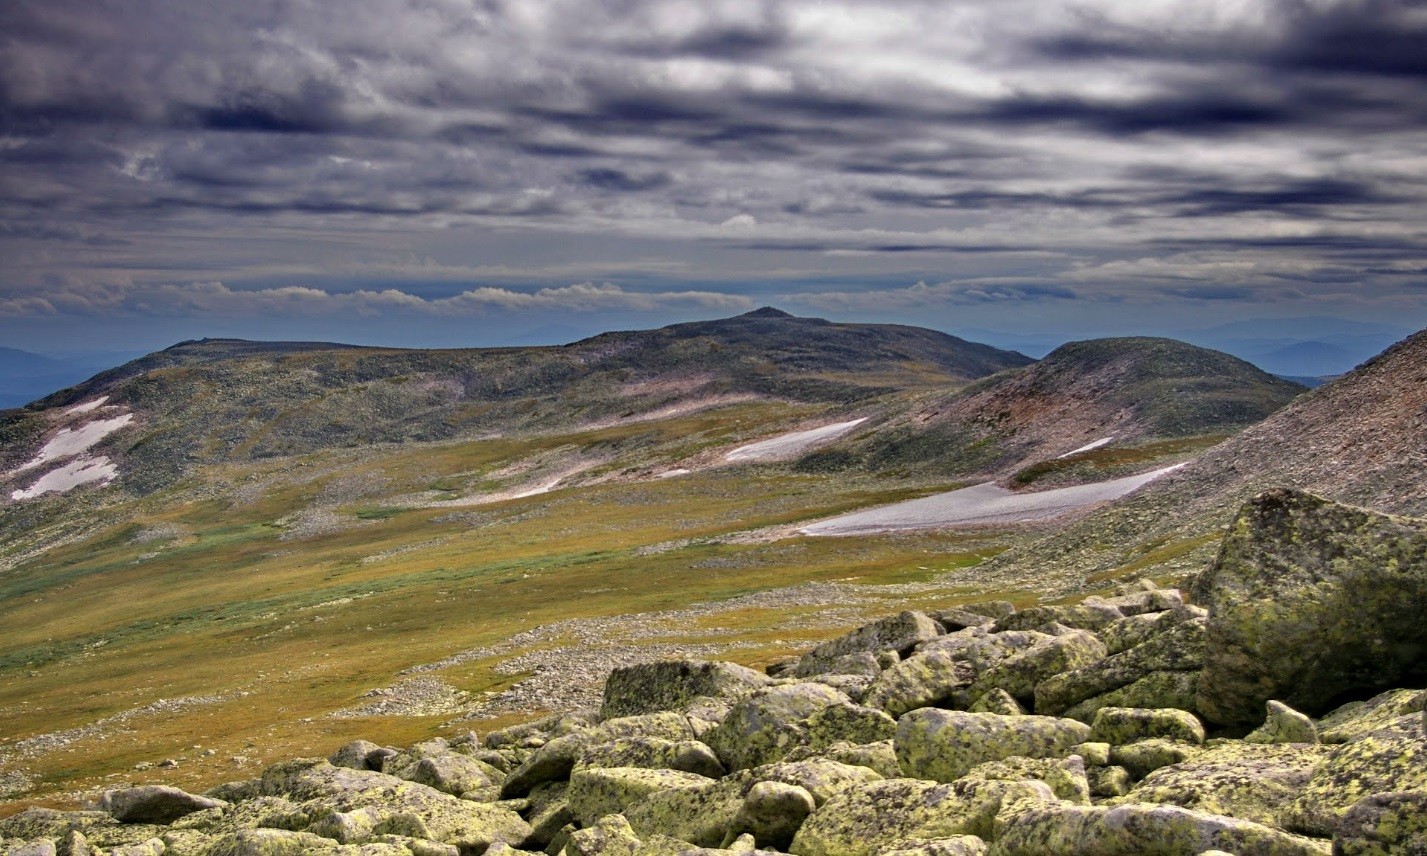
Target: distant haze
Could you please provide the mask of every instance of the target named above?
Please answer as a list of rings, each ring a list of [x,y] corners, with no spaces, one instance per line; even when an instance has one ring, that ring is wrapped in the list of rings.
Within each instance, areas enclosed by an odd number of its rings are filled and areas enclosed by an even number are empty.
[[[1041,351],[1069,338],[1166,334],[1232,350],[1278,372],[1341,370],[1427,320],[1427,20],[1416,0],[1176,0],[1159,3],[883,0],[476,0],[470,3],[367,0],[320,4],[51,0],[7,3],[0,49],[0,346],[50,354],[65,350],[149,351],[188,338],[229,336],[438,347],[526,344],[731,315],[768,303],[801,315],[916,324]]]

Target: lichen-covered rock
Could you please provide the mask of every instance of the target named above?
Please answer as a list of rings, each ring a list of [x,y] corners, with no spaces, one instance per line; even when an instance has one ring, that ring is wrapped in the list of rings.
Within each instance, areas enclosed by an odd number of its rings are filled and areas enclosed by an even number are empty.
[[[990,600],[988,601],[979,601],[962,605],[959,609],[968,612],[988,617],[992,619],[999,619],[1012,614],[1016,612],[1016,607],[1012,602],[1004,600]]]
[[[1117,745],[1122,745],[1152,738],[1162,738],[1200,745],[1205,741],[1204,725],[1191,713],[1183,710],[1106,707],[1097,711],[1092,724],[1092,740]]]
[[[1139,645],[1090,665],[1049,678],[1039,683],[1035,691],[1035,711],[1044,714],[1058,714],[1087,699],[1119,689],[1157,672],[1195,671],[1202,667],[1206,622],[1196,619],[1179,623]]]
[[[899,719],[897,735],[894,741],[900,766],[906,776],[942,782],[951,782],[963,776],[978,764],[1016,756],[1032,758],[1064,758],[1072,746],[1089,740],[1090,728],[1081,722],[1041,716],[1004,716],[926,708],[910,712]]]
[[[752,788],[760,782],[777,782],[799,787],[807,791],[818,805],[849,788],[881,779],[879,775],[870,769],[822,760],[784,762],[736,772],[707,787],[670,790],[653,794],[628,808],[626,816],[639,835],[665,834],[701,846],[716,847],[730,835],[739,812]]]
[[[826,671],[815,677],[823,677],[835,675],[842,676],[859,676],[875,678],[883,671],[884,665],[877,655],[864,651],[841,656],[831,662],[827,667]]]
[[[963,609],[950,608],[929,613],[930,617],[938,623],[946,632],[954,632],[970,627],[989,627],[995,623],[997,618]]]
[[[1358,801],[1371,794],[1427,789],[1427,741],[1424,737],[1420,715],[1412,714],[1398,718],[1384,728],[1332,748],[1331,754],[1317,769],[1290,810],[1288,823],[1290,827],[1306,834],[1328,836],[1334,834],[1340,819]]]
[[[1241,856],[1329,856],[1329,843],[1297,836],[1248,821],[1193,811],[1176,806],[1130,805],[1107,807],[1020,804],[996,818],[996,836],[990,852],[994,856],[1128,856],[1194,856],[1212,850],[1221,850]]]
[[[1197,708],[1208,720],[1227,725],[1256,723],[1266,701],[1276,698],[1311,715],[1319,715],[1344,694],[1377,691],[1423,676],[1427,640],[1427,523],[1342,505],[1298,490],[1274,489],[1259,495],[1243,507],[1224,541],[1217,562],[1194,583],[1193,598],[1209,609],[1207,649]]]
[[[1036,686],[1045,680],[1065,672],[1090,666],[1107,656],[1105,645],[1093,634],[1085,630],[1073,629],[1048,639],[1010,656],[981,673],[968,691],[971,698],[975,699],[993,689],[1000,689],[1020,701],[1027,703],[1034,702]]]
[[[730,835],[751,834],[757,845],[785,849],[804,821],[817,807],[812,794],[803,787],[776,781],[760,781],[749,790],[731,824]]]
[[[1183,604],[1182,594],[1176,589],[1153,588],[1124,593],[1106,598],[1090,596],[1083,602],[1087,604],[1106,605],[1116,608],[1123,616],[1165,612]]]
[[[291,813],[279,821],[283,827],[300,829],[333,813],[345,813],[365,809],[373,818],[372,835],[392,834],[447,843],[466,849],[483,849],[499,840],[518,844],[530,835],[530,827],[518,814],[502,806],[463,800],[424,785],[377,772],[335,767],[320,759],[298,759],[269,767],[262,776],[264,793],[296,804]]]
[[[1075,745],[1071,750],[1073,754],[1079,755],[1087,766],[1106,766],[1111,763],[1110,759],[1112,747],[1109,743],[1092,741]]]
[[[1082,758],[1072,756],[1065,759],[1035,759],[1016,757],[980,764],[970,770],[961,780],[986,781],[1015,781],[1034,780],[1044,782],[1059,799],[1073,804],[1090,805],[1090,789],[1085,765]]]
[[[1112,746],[1111,755],[1111,764],[1123,767],[1136,779],[1141,779],[1158,769],[1190,760],[1204,751],[1199,747],[1160,738],[1152,738],[1124,745]]]
[[[1372,795],[1363,799],[1350,808],[1339,821],[1334,840],[1334,856],[1420,856],[1427,853],[1427,790],[1415,790]]]
[[[502,796],[509,798],[522,796],[538,784],[566,779],[584,752],[591,747],[625,737],[655,737],[676,742],[695,738],[689,718],[676,712],[659,712],[648,714],[611,719],[594,726],[571,731],[553,738],[539,747],[517,768],[509,774],[502,786]]]
[[[885,712],[857,704],[838,702],[823,707],[799,723],[803,733],[801,744],[817,752],[838,742],[863,744],[892,739],[896,729],[896,720]]]
[[[526,841],[526,845],[541,850],[551,843],[561,828],[573,822],[574,816],[566,798],[569,783],[548,783],[533,790],[529,797],[530,807],[524,814],[532,830]]]
[[[911,710],[935,705],[952,697],[953,693],[968,686],[974,675],[974,669],[945,650],[931,649],[911,656],[879,674],[862,699],[865,705],[884,711],[892,717],[898,717]]]
[[[1188,760],[1149,772],[1142,781],[1124,795],[1124,802],[1170,804],[1213,814],[1229,816],[1282,828],[1287,818],[1287,811],[1327,755],[1327,750],[1311,746],[1253,744],[1225,741]]]
[[[1060,714],[1065,717],[1089,723],[1100,709],[1107,707],[1145,708],[1150,709],[1166,708],[1192,711],[1197,698],[1198,673],[1190,671],[1156,671],[1149,674],[1127,685],[1082,701]]]
[[[312,854],[339,854],[338,842],[309,833],[275,829],[249,829],[221,836],[209,846],[203,856],[308,856]]]
[[[386,758],[396,755],[396,751],[365,740],[358,739],[345,744],[328,756],[329,763],[338,766],[367,770],[381,770]]]
[[[797,676],[806,677],[825,672],[832,663],[844,655],[864,652],[877,653],[883,651],[909,652],[919,643],[941,635],[941,629],[927,614],[911,611],[904,612],[867,624],[841,637],[826,641],[800,659],[794,671]]]
[[[994,632],[1034,630],[1048,624],[1059,624],[1082,630],[1097,630],[1124,617],[1118,609],[1104,602],[1087,602],[1075,605],[1030,607],[998,620],[994,626]]]
[[[977,836],[963,835],[932,839],[911,838],[895,842],[881,852],[879,856],[983,856],[987,851],[986,841]]]
[[[726,771],[713,750],[704,743],[694,740],[674,741],[650,737],[630,737],[594,744],[584,749],[575,765],[574,770],[592,767],[635,767],[677,770],[714,778],[722,777]]]
[[[32,841],[20,841],[8,842],[0,841],[0,853],[4,856],[57,856],[57,850],[56,843],[49,839],[40,839]]]
[[[999,687],[995,687],[981,695],[966,709],[970,712],[992,713],[1002,715],[1024,715],[1027,711],[1012,695]]]
[[[556,714],[534,721],[511,726],[488,733],[481,741],[486,749],[497,749],[519,747],[533,748],[544,744],[548,740],[591,727],[597,720],[597,711],[576,711]]]
[[[1010,656],[1052,638],[1050,634],[1034,631],[1012,631],[993,633],[984,627],[973,627],[932,639],[918,646],[917,653],[941,652],[970,667],[974,677]]]
[[[1207,611],[1200,607],[1180,604],[1163,612],[1130,615],[1101,629],[1098,634],[1110,654],[1117,654],[1142,644],[1155,636],[1184,621],[1207,618]]]
[[[605,720],[663,711],[682,711],[692,702],[701,698],[736,698],[768,684],[770,679],[764,675],[735,663],[679,660],[639,664],[614,669],[606,681],[600,717]]]
[[[752,767],[779,760],[793,748],[806,740],[807,731],[802,722],[822,709],[835,704],[851,704],[846,695],[818,683],[798,683],[761,689],[736,704],[720,724],[702,737],[730,770]]]
[[[1091,768],[1086,772],[1092,795],[1096,797],[1111,798],[1127,795],[1131,789],[1133,784],[1129,771],[1119,766],[1111,765]]]
[[[478,801],[493,801],[499,798],[502,784],[506,776],[494,767],[473,757],[449,752],[420,758],[394,768],[389,763],[385,771],[400,778],[426,785],[446,793]]]
[[[621,815],[616,814],[602,818],[592,826],[570,833],[564,852],[570,856],[634,856],[641,843],[636,836],[627,820]]]
[[[1296,743],[1317,744],[1319,739],[1316,727],[1311,718],[1278,701],[1271,700],[1266,703],[1266,718],[1264,724],[1245,737],[1245,741],[1251,743]]]
[[[797,856],[873,856],[907,839],[931,839],[962,835],[989,837],[995,818],[1005,800],[1057,802],[1054,795],[1044,783],[1028,781],[987,781],[940,784],[914,779],[894,779],[853,788],[827,802],[806,819],[788,850]]]
[[[576,770],[572,773],[566,797],[571,811],[578,822],[587,827],[605,815],[623,813],[628,807],[659,791],[692,788],[705,788],[713,784],[714,780],[707,777],[675,770],[657,770],[629,767],[589,768]]]
[[[845,741],[838,742],[817,751],[805,746],[794,750],[784,760],[790,762],[809,760],[825,760],[847,765],[864,767],[874,771],[884,778],[897,778],[902,776],[897,760],[892,739],[887,739],[871,743],[855,744]]]
[[[207,797],[190,794],[177,788],[163,785],[146,785],[130,788],[105,791],[97,805],[120,822],[160,824],[169,823],[188,814],[207,809],[224,807],[225,802]]]
[[[1318,729],[1323,743],[1341,744],[1389,726],[1400,717],[1414,713],[1423,712],[1427,705],[1427,690],[1412,690],[1398,689],[1384,692],[1366,701],[1351,702],[1336,709],[1322,719]]]

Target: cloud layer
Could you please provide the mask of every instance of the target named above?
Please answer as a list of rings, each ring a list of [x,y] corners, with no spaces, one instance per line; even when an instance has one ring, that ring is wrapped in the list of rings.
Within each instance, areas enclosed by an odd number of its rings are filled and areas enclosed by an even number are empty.
[[[0,315],[363,312],[725,311],[766,297],[824,307],[1020,304],[1241,301],[1363,306],[1427,321],[1427,7],[1418,0],[1085,0],[1081,2],[883,0],[351,0],[341,3],[10,0],[0,55]]]

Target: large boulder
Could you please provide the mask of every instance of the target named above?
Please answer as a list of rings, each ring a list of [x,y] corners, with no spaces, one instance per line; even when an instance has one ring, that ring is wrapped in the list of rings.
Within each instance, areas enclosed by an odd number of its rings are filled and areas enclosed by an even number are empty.
[[[1176,624],[1139,645],[1089,665],[1053,676],[1039,683],[1035,689],[1035,709],[1037,713],[1055,715],[1063,712],[1080,702],[1130,685],[1156,673],[1195,671],[1203,666],[1206,619],[1190,619]]]
[[[951,782],[964,776],[979,764],[1017,756],[1029,758],[1065,758],[1073,747],[1090,739],[1091,727],[1077,721],[1041,716],[1008,716],[926,708],[907,713],[899,719],[895,746],[899,763],[906,776],[941,782]]]
[[[1379,794],[1364,798],[1352,807],[1341,819],[1334,841],[1335,853],[1344,856],[1383,856],[1427,854],[1427,789]]]
[[[192,813],[207,809],[224,807],[228,804],[221,800],[190,794],[177,788],[163,785],[146,785],[136,787],[106,791],[100,798],[99,807],[122,823],[142,823],[165,824]]]
[[[1196,580],[1191,595],[1209,610],[1205,664],[1199,687],[1198,709],[1208,720],[1227,725],[1257,723],[1267,701],[1274,698],[1310,715],[1320,715],[1344,697],[1427,680],[1427,552],[1427,523],[1347,506],[1297,490],[1275,488],[1246,503],[1235,520],[1215,564]]]
[[[687,772],[629,767],[587,768],[572,772],[566,797],[572,814],[584,826],[589,826],[606,815],[623,813],[628,807],[657,792],[675,789],[705,788],[713,784],[713,779]]]
[[[884,711],[894,718],[919,707],[928,707],[951,698],[955,692],[968,686],[974,674],[973,667],[945,650],[930,649],[913,655],[880,673],[863,697],[863,704]]]
[[[1288,822],[1290,827],[1307,834],[1328,836],[1334,834],[1344,814],[1361,799],[1371,794],[1427,789],[1427,740],[1424,736],[1422,715],[1412,714],[1398,718],[1386,727],[1335,747],[1302,789],[1297,801],[1290,808]]]
[[[767,676],[734,663],[691,660],[679,660],[639,664],[613,669],[606,682],[600,715],[603,720],[662,711],[681,711],[700,698],[738,697],[768,684],[770,680]]]
[[[850,705],[850,701],[845,694],[819,683],[807,682],[769,687],[758,691],[734,706],[720,724],[703,735],[703,739],[730,770],[752,767],[780,760],[793,748],[805,742],[808,736],[807,719],[830,705]]]
[[[993,689],[1002,690],[1021,702],[1030,703],[1034,701],[1036,686],[1045,680],[1065,672],[1090,666],[1107,656],[1106,646],[1093,634],[1081,629],[1069,629],[1012,655],[982,672],[967,692],[972,700],[978,699]]]
[[[566,779],[585,752],[595,746],[625,737],[642,737],[657,738],[675,742],[693,739],[695,735],[689,718],[680,713],[660,712],[612,719],[595,726],[568,731],[553,738],[536,749],[504,780],[501,794],[507,798],[523,796],[538,784]]]
[[[1325,748],[1313,746],[1246,744],[1235,741],[1227,741],[1189,760],[1151,771],[1121,799],[1111,802],[1169,804],[1213,814],[1230,816],[1281,828],[1287,818],[1287,811],[1329,753]]]
[[[966,781],[942,784],[913,779],[892,779],[849,789],[818,808],[803,824],[788,849],[797,856],[872,856],[894,848],[897,843],[910,839],[935,839],[967,834],[989,839],[996,815],[1006,801],[1056,802],[1056,797],[1045,783],[1029,781]]]
[[[989,852],[994,856],[1145,856],[1198,856],[1209,851],[1223,851],[1241,856],[1328,856],[1332,850],[1328,842],[1301,837],[1245,820],[1203,813],[1174,806],[1134,804],[1113,807],[1062,805],[1022,805],[996,818],[997,836]]]
[[[799,660],[795,670],[797,676],[806,677],[826,672],[834,662],[845,655],[866,652],[875,654],[882,651],[909,652],[918,644],[941,635],[941,629],[932,618],[921,612],[906,611],[865,625],[843,636],[824,642]]]

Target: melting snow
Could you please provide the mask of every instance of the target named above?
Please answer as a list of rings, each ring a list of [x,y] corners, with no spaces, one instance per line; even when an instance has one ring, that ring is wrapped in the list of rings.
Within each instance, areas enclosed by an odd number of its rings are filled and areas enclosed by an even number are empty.
[[[742,446],[727,453],[725,457],[727,461],[772,460],[798,453],[816,444],[830,440],[846,433],[866,420],[865,417],[849,421],[792,433]]]
[[[65,415],[72,415],[90,412],[98,408],[108,401],[108,395],[93,400],[76,405],[69,408],[64,411]]]
[[[1064,458],[1084,452],[1090,451],[1103,446],[1113,441],[1114,436],[1112,436],[1096,440],[1083,446],[1058,456],[1057,459]]]
[[[110,483],[117,475],[117,468],[107,457],[102,456],[92,459],[78,459],[45,474],[27,489],[13,491],[10,497],[14,500],[24,500],[33,498],[48,492],[56,492],[63,493],[79,485],[94,482]]]
[[[1143,474],[1097,483],[1030,493],[1014,493],[990,482],[963,489],[845,515],[815,523],[798,530],[807,535],[848,535],[931,528],[954,525],[978,525],[1022,522],[1049,519],[1078,508],[1119,498],[1156,479],[1183,466],[1180,464]]]
[[[81,454],[98,443],[110,434],[129,424],[133,419],[133,415],[127,413],[110,419],[103,419],[88,423],[76,429],[63,428],[39,451],[34,459],[20,468],[20,472],[35,467],[50,461]]]

